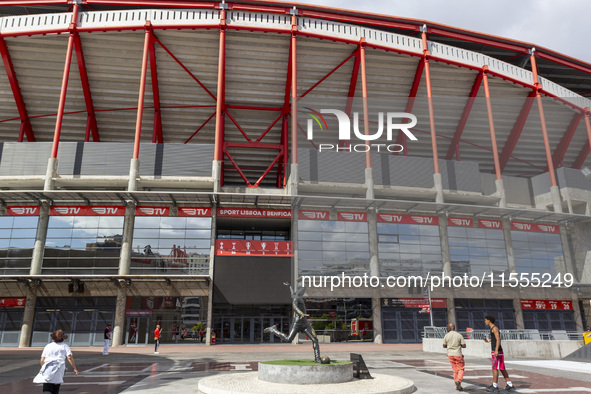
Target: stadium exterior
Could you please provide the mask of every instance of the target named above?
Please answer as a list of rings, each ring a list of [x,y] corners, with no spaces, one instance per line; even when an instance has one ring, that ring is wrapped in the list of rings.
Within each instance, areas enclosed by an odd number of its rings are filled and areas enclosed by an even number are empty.
[[[205,342],[254,343],[274,341],[262,329],[276,323],[283,330],[289,325],[290,301],[284,282],[308,281],[305,300],[322,341],[418,342],[424,325],[455,322],[461,330],[483,327],[484,313],[497,314],[501,328],[582,331],[591,316],[591,185],[590,64],[535,45],[424,21],[276,1],[219,2],[130,0],[8,1],[0,9],[0,50],[5,71],[0,76],[0,346],[44,346],[51,331],[59,327],[71,333],[71,344],[99,345],[106,322],[114,324],[114,344],[147,343],[157,321],[165,328],[164,342],[182,341],[175,331],[189,330],[187,342],[200,340],[199,324],[206,325]],[[467,278],[447,286],[435,286],[443,278]]]

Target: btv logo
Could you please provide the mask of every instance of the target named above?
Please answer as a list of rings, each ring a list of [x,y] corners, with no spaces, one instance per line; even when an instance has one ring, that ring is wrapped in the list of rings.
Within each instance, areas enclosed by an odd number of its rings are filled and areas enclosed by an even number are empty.
[[[409,129],[413,127],[417,124],[417,119],[415,115],[409,113],[397,112],[378,113],[378,130],[373,134],[366,135],[359,130],[359,113],[355,112],[353,115],[353,133],[356,138],[363,141],[374,141],[382,137],[384,133],[384,117],[386,117],[386,139],[391,142],[395,137],[393,131],[400,130],[412,141],[418,140]],[[338,123],[338,132],[339,140],[351,140],[351,121],[349,117],[345,112],[335,109],[321,109],[319,112],[307,107],[307,114],[312,118],[307,120],[307,140],[313,140],[314,132],[314,120],[322,132],[325,128],[328,132],[328,125],[322,114],[330,114],[336,116]],[[375,147],[379,153],[382,147],[390,152],[402,152],[403,146],[399,144],[368,144],[363,143],[346,147],[338,147],[332,144],[319,144],[319,151],[326,150],[335,150],[339,151],[343,150],[361,152],[365,152]],[[403,119],[409,119],[408,123],[397,122]]]

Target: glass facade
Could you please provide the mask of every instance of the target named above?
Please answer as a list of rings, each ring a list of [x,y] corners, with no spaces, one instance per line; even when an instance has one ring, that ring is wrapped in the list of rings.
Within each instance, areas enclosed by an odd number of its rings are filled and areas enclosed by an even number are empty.
[[[432,275],[442,272],[441,244],[438,226],[410,224],[382,223],[377,223],[379,263],[380,276],[401,275],[422,275],[426,276],[429,271]]]
[[[306,298],[305,301],[307,312],[310,316],[308,319],[319,337],[319,342],[333,342],[354,341],[373,340],[372,309],[372,301],[368,298]]]
[[[299,275],[338,275],[344,272],[349,275],[362,275],[369,272],[369,245],[368,226],[367,222],[324,221],[306,220],[298,220]]]
[[[50,216],[48,226],[42,273],[52,275],[69,273],[74,274],[93,274],[112,275],[118,273],[119,259],[121,247],[124,220],[123,216]]]
[[[136,217],[133,236],[130,274],[175,274],[208,275],[209,267],[211,247],[211,217]]]
[[[448,227],[448,236],[452,271],[452,275],[462,275],[464,274],[481,276],[484,273],[499,273],[508,272],[508,264],[503,230],[495,229],[456,227]]]
[[[6,216],[0,218],[0,273],[3,275],[14,275],[29,274],[31,262],[32,252],[34,247],[37,229],[38,216],[28,216],[18,217]]]
[[[561,239],[560,234],[553,234],[537,232],[532,232],[512,230],[511,235],[515,260],[516,269],[518,273],[538,273],[542,274],[547,273],[553,275],[557,273],[566,273]]]

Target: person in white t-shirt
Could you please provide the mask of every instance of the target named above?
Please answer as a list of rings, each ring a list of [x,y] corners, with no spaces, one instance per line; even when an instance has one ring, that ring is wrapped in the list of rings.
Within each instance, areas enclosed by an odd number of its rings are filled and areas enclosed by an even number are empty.
[[[68,336],[61,330],[57,330],[51,334],[52,342],[45,346],[40,359],[41,369],[39,373],[34,380],[35,383],[43,383],[43,394],[58,394],[65,372],[65,361],[67,358],[73,369],[76,376],[78,373],[70,347],[64,341]]]

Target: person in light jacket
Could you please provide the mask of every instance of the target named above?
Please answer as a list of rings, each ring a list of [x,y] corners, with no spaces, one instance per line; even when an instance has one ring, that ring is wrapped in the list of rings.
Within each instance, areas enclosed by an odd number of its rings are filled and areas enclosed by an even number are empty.
[[[69,346],[64,341],[68,337],[63,331],[58,329],[51,334],[52,342],[45,346],[40,359],[41,369],[39,373],[34,379],[34,383],[43,383],[43,394],[58,394],[65,372],[65,360],[67,359],[73,368],[75,375],[79,375],[76,367],[72,353]]]

